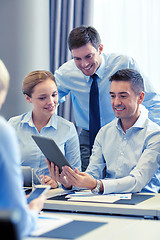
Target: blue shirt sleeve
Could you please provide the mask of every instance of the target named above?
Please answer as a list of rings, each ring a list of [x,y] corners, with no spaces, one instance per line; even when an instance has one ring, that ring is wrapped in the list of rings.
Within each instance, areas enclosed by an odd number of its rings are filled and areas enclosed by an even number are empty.
[[[81,166],[80,155],[80,151],[79,140],[77,132],[73,123],[71,123],[70,134],[70,138],[66,141],[65,146],[65,156],[68,161],[69,159],[69,162],[71,165],[73,169],[78,168],[81,172]]]
[[[19,225],[21,236],[25,236],[29,234],[35,228],[37,220],[37,213],[28,209],[26,201],[25,195],[22,189],[23,183],[22,175],[20,167],[20,155],[16,135],[14,129],[2,118],[0,118],[0,197],[0,208],[4,210],[4,209],[9,210],[17,209],[20,213],[21,219]]]

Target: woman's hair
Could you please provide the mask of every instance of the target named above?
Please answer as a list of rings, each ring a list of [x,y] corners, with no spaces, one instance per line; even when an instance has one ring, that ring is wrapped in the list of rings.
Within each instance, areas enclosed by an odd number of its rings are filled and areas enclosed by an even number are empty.
[[[68,40],[68,43],[70,51],[75,48],[78,48],[83,46],[90,42],[97,51],[101,42],[101,40],[99,34],[96,29],[90,26],[86,26],[82,25],[82,26],[75,28],[70,32]]]
[[[36,70],[38,71],[33,71],[28,74],[24,79],[23,83],[22,84],[22,90],[23,94],[27,94],[30,98],[32,94],[34,90],[33,90],[36,85],[47,80],[48,78],[54,81],[55,85],[56,83],[54,75],[51,72],[42,70]]]
[[[8,90],[9,82],[9,77],[10,79],[8,71],[5,66],[3,62],[2,61],[1,59],[0,61],[0,91],[5,90],[7,91]]]

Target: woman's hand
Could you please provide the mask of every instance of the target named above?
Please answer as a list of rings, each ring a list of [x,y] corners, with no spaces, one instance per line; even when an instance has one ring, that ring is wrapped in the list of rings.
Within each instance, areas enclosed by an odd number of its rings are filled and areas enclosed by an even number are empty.
[[[50,175],[52,179],[53,180],[60,183],[66,188],[71,188],[71,186],[68,182],[65,175],[63,174],[63,170],[60,174],[59,171],[58,165],[57,167],[53,162],[51,162],[47,159],[46,159]]]
[[[52,189],[58,188],[59,185],[58,185],[57,181],[53,180],[51,177],[47,176],[45,176],[44,181],[46,185],[50,185]]]
[[[38,213],[42,210],[44,203],[46,199],[47,198],[43,195],[41,195],[41,196],[31,201],[28,206],[30,210],[34,210]]]

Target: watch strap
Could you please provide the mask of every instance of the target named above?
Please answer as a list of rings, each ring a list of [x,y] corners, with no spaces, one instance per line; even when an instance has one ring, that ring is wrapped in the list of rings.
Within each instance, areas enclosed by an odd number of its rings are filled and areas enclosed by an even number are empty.
[[[100,187],[101,183],[100,182],[102,181],[98,180],[97,179],[97,184],[95,188],[91,190],[92,192],[92,193],[96,194],[100,193]]]

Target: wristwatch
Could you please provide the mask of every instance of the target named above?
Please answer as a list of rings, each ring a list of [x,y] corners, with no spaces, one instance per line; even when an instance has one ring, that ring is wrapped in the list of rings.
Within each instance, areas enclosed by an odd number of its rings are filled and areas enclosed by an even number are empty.
[[[98,194],[100,193],[100,182],[102,181],[98,180],[97,181],[97,185],[94,189],[90,190],[93,192],[91,193]]]

